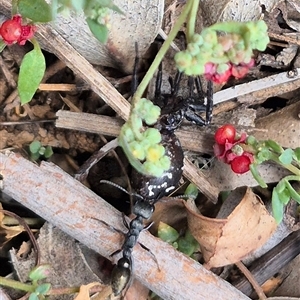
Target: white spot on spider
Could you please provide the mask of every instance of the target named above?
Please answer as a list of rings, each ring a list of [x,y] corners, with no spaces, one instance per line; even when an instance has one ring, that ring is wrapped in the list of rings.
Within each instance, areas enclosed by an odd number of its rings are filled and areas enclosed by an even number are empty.
[[[166,192],[167,193],[168,193],[172,190],[176,188],[173,186],[170,187],[165,190]]]
[[[171,180],[173,176],[173,174],[169,172],[167,173],[165,173],[164,176],[165,176],[169,179]]]
[[[153,188],[155,187],[151,185],[148,187],[149,195],[150,197],[154,195]]]

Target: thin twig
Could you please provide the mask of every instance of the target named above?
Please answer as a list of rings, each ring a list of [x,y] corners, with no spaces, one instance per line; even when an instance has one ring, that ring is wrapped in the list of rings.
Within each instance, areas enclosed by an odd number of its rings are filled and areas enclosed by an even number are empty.
[[[260,300],[267,300],[267,298],[263,291],[261,287],[257,282],[251,273],[241,261],[235,263],[236,265],[244,275],[249,281],[252,285],[258,296]]]

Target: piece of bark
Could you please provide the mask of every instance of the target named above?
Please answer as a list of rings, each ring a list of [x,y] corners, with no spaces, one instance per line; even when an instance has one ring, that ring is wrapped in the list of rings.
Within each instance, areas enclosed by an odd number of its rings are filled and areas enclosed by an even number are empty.
[[[249,271],[251,272],[253,276],[260,285],[270,278],[286,265],[299,254],[300,250],[300,230],[292,233],[276,246],[265,254],[259,258],[249,267]],[[253,288],[245,277],[241,277],[241,278],[234,282],[233,281],[233,285],[247,295],[250,296],[253,290]]]
[[[294,149],[300,146],[300,99],[298,101],[260,119],[256,120],[256,128],[266,129],[266,131],[262,131],[258,132],[255,136],[257,139],[262,140],[269,139],[274,140],[278,143],[283,147],[291,148]]]
[[[122,215],[106,202],[55,165],[43,162],[40,167],[15,153],[10,152],[5,154],[0,153],[0,168],[3,178],[3,192],[7,194],[82,243],[106,257],[111,259],[109,255],[120,248],[123,236],[97,219],[102,220],[114,228],[125,230],[122,221]],[[152,236],[145,231],[140,234],[139,242],[149,249],[156,258],[158,266],[150,253],[138,245],[134,249],[133,253],[134,267],[134,275],[149,288],[164,299],[207,299],[214,295],[214,299],[226,300],[237,299],[250,299],[234,288],[228,283],[207,270],[200,264],[180,253],[171,246]]]

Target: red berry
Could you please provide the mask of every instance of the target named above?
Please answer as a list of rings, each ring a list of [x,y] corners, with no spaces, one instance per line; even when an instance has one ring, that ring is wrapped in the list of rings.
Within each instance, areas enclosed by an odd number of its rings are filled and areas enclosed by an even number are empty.
[[[205,72],[204,74],[206,79],[209,80],[210,80],[218,84],[222,84],[227,82],[230,76],[232,75],[231,66],[223,73],[219,74],[218,72],[217,74],[217,65],[212,63],[206,63],[205,66]]]
[[[215,141],[220,145],[225,145],[225,143],[233,143],[235,139],[236,134],[236,130],[234,126],[230,124],[226,124],[219,128],[217,130],[215,133]]]
[[[242,155],[243,156],[238,156],[232,160],[230,164],[231,166],[232,171],[238,174],[242,174],[247,172],[248,170],[249,172],[251,162],[250,158],[248,156]]]
[[[19,15],[14,15],[11,20],[8,20],[3,23],[0,28],[0,34],[2,37],[5,43],[9,45],[14,43],[18,43],[19,45],[23,45],[27,42],[26,41],[32,38],[36,30],[36,26],[32,25],[22,25],[22,17]]]
[[[13,20],[8,20],[3,23],[0,28],[0,34],[2,37],[5,43],[8,44],[16,43],[20,37],[22,33],[22,29],[21,22],[17,20],[11,19]]]

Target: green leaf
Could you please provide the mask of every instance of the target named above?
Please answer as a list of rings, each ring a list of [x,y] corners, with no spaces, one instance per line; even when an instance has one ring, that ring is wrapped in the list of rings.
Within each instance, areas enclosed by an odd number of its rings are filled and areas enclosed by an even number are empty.
[[[271,151],[268,148],[264,147],[256,154],[257,161],[260,163],[261,163],[265,161],[270,159],[272,155]]]
[[[124,14],[120,8],[114,4],[112,0],[97,0],[97,4],[102,7],[106,7],[121,14]],[[93,3],[93,1],[90,2]]]
[[[120,14],[125,15],[125,14],[118,6],[114,5],[113,4],[110,8],[109,6],[110,9]]]
[[[33,281],[41,280],[46,278],[50,275],[49,274],[51,267],[51,266],[46,264],[44,265],[40,265],[36,267],[35,267],[31,270],[29,274],[29,278]]]
[[[250,164],[250,170],[252,174],[252,175],[254,178],[262,188],[267,188],[267,184],[265,183],[263,179],[258,172],[256,164]]]
[[[73,0],[71,1],[73,9],[77,12],[81,11],[85,8],[86,2],[86,0]]]
[[[291,198],[292,198],[300,204],[300,195],[291,185],[287,180],[286,183],[286,187],[288,190]]]
[[[22,16],[32,20],[34,22],[40,22],[44,23],[49,22],[52,20],[52,9],[50,5],[44,0],[21,0],[18,2],[18,6],[19,12]]]
[[[191,243],[196,247],[199,247],[199,243],[198,242],[194,237],[190,231],[191,230],[187,230],[185,234],[185,239]]]
[[[285,205],[287,205],[289,202],[291,198],[289,190],[286,188],[280,193],[278,193],[278,195],[280,199],[281,202]]]
[[[46,67],[45,59],[37,42],[34,42],[34,49],[25,55],[22,61],[19,74],[18,83],[18,90],[21,101],[21,104],[26,104],[31,100],[39,86],[40,83],[44,75]]]
[[[186,189],[184,193],[184,195],[186,195],[194,199],[196,199],[198,195],[198,193],[199,193],[196,185],[192,183],[190,183]]]
[[[51,146],[47,146],[45,150],[44,156],[45,158],[49,158],[53,155],[53,151]]]
[[[40,155],[44,155],[46,149],[43,145],[41,148],[40,146],[39,153]]]
[[[87,18],[86,21],[91,31],[96,38],[102,43],[106,43],[108,38],[108,32],[109,32],[106,26],[98,23],[94,20],[90,18]]]
[[[176,229],[175,229],[167,224],[162,222],[160,222],[158,228],[158,237],[162,240],[168,243],[172,243],[176,241],[178,239],[179,235],[179,234]]]
[[[38,294],[36,293],[31,293],[29,297],[29,300],[39,300]]]
[[[30,157],[32,161],[37,161],[39,159],[40,155],[39,153],[31,153]]]
[[[196,250],[195,245],[194,243],[187,239],[183,237],[182,237],[178,239],[178,250],[183,253],[190,257],[195,251]]]
[[[293,159],[294,151],[290,148],[286,149],[284,151],[279,157],[280,162],[284,164],[284,165],[291,164],[291,163]]]
[[[41,147],[41,143],[38,141],[36,140],[30,143],[32,144],[29,145],[29,149],[31,153],[38,153]]]
[[[272,140],[267,140],[266,142],[265,140],[265,145],[267,146],[277,153],[281,154],[282,152],[283,154],[284,149],[276,142]]]
[[[0,53],[3,51],[6,46],[6,44],[2,39],[0,42]]]
[[[276,189],[273,189],[272,198],[272,207],[273,215],[277,223],[277,224],[281,223],[281,222],[283,218],[284,209],[284,205],[280,200],[278,193],[277,193]]]
[[[45,295],[50,289],[51,288],[51,284],[49,283],[43,283],[45,284],[41,284],[36,288],[36,292],[40,294]]]
[[[299,147],[295,149],[294,150],[294,155],[295,161],[296,159],[299,163],[300,161],[300,147]]]

